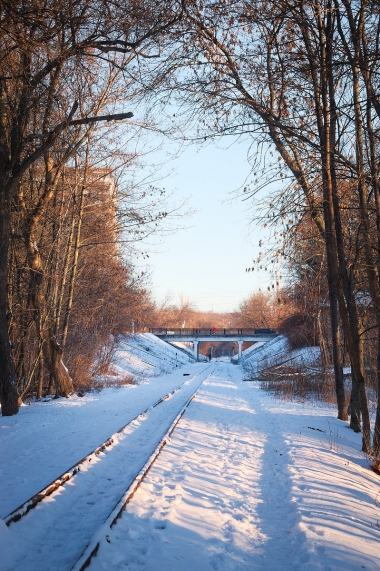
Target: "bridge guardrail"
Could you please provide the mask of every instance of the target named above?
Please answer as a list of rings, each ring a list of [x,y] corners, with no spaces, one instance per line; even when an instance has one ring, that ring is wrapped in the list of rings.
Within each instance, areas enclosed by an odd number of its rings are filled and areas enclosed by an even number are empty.
[[[217,336],[232,337],[250,335],[258,335],[272,337],[277,336],[277,331],[269,328],[172,328],[149,328],[149,332],[158,336],[191,336],[195,337],[200,336]]]

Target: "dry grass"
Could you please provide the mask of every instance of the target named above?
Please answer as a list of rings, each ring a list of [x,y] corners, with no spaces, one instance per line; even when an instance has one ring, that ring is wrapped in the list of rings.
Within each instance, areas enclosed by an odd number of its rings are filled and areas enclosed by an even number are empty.
[[[370,463],[370,468],[378,475],[380,476],[380,459],[378,458],[372,458],[371,465]],[[378,502],[377,503],[378,507],[380,507],[380,501]]]
[[[111,378],[107,377],[97,381],[92,387],[92,389],[99,390],[106,388],[119,388],[123,386],[132,385],[136,384],[133,377],[128,375],[123,376],[125,377],[119,378]]]
[[[336,404],[335,390],[334,385],[334,375],[330,372],[324,372],[320,369],[313,369],[298,365],[292,366],[277,366],[269,367],[260,372],[261,388],[269,392],[276,398],[295,401],[323,402],[332,404]]]
[[[124,377],[115,379],[108,379],[105,382],[104,386],[109,387],[119,387],[128,385],[132,385],[136,384],[132,375],[125,375]]]

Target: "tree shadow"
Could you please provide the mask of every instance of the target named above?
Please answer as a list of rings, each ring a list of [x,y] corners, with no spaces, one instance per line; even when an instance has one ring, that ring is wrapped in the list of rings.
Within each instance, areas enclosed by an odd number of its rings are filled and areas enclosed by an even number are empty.
[[[272,423],[264,448],[262,471],[260,482],[262,501],[258,506],[258,513],[261,531],[266,538],[260,556],[263,564],[259,568],[265,571],[296,571],[300,570],[321,571],[357,571],[364,569],[374,571],[379,569],[379,558],[370,554],[376,553],[376,543],[380,536],[380,529],[374,529],[361,515],[360,502],[365,499],[368,505],[369,498],[364,498],[363,491],[348,483],[352,481],[346,467],[337,465],[328,453],[321,464],[320,456],[312,455],[314,448],[311,444],[307,458],[302,456],[305,452],[305,442],[298,445],[295,433],[295,441],[290,444],[285,440],[281,430],[281,424],[274,417]],[[287,421],[290,426],[300,420],[288,414]],[[367,540],[368,553],[364,553],[359,549],[363,547],[362,538]],[[294,458],[297,454],[297,465],[302,467],[297,469]]]

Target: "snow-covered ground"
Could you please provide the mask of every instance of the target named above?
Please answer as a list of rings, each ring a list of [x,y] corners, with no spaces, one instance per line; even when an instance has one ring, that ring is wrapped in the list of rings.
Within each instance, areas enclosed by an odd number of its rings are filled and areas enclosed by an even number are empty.
[[[97,393],[90,393],[81,398],[76,396],[55,401],[34,403],[30,406],[22,407],[18,415],[10,417],[0,417],[0,517],[4,517],[81,459],[137,415],[179,385],[184,383],[188,378],[182,375],[189,369],[183,368],[164,376],[153,378],[149,383],[138,385],[129,385],[118,388],[109,388]],[[192,374],[205,365],[195,364],[191,368]]]
[[[111,365],[114,371],[113,380],[132,376],[139,384],[104,389],[100,392],[87,393],[84,397],[43,401],[21,407],[19,414],[11,417],[0,417],[0,519],[5,516],[86,455],[94,448],[102,443],[131,419],[187,379],[183,375],[189,365],[195,363],[195,359],[148,333],[129,336],[119,336]]]
[[[104,537],[96,557],[92,559],[90,570],[201,571],[321,571],[355,571],[380,569],[380,478],[370,471],[368,461],[361,452],[361,436],[353,433],[344,422],[336,420],[332,409],[293,403],[275,401],[254,382],[243,382],[243,367],[221,362],[190,364],[167,375],[152,377],[142,384],[104,390],[97,394],[22,407],[19,416],[0,418],[0,475],[1,479],[0,506],[2,517],[72,465],[140,412],[171,390],[181,386],[171,397],[129,425],[108,451],[84,466],[81,472],[32,510],[19,522],[0,526],[0,567],[2,571],[69,570],[96,530]],[[108,522],[101,525],[189,397],[200,386],[199,390],[166,445],[115,525],[110,529]]]
[[[111,530],[107,524],[103,530],[108,539],[102,542],[97,556],[92,559],[90,570],[121,569],[155,571],[161,569],[176,571],[252,571],[335,570],[354,571],[365,569],[373,571],[380,569],[380,539],[379,478],[368,469],[368,463],[360,451],[360,437],[348,429],[347,424],[332,418],[330,410],[291,403],[276,403],[254,383],[243,383],[240,368],[220,363],[214,373],[203,385],[166,446],[116,525]]]

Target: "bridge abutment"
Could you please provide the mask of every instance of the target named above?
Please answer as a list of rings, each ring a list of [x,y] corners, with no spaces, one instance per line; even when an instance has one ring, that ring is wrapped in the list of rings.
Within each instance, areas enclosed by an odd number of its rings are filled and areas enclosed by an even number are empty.
[[[193,342],[194,348],[194,356],[197,362],[199,361],[199,341],[194,340]]]
[[[238,362],[240,362],[242,355],[242,351],[243,341],[239,341],[241,340],[237,341],[238,345]]]

